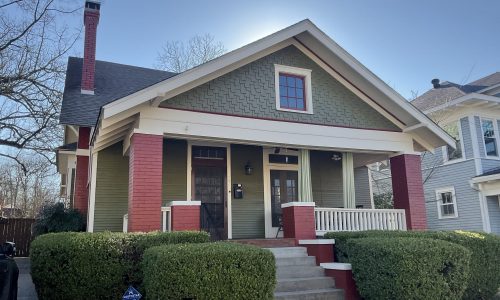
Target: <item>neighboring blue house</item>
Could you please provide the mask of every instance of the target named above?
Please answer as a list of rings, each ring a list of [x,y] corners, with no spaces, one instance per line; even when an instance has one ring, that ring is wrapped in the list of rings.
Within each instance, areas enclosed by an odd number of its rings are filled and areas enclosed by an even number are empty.
[[[428,227],[437,230],[459,229],[491,232],[500,234],[500,146],[499,142],[500,112],[500,71],[465,85],[448,82],[440,83],[438,79],[432,80],[433,88],[411,102],[415,106],[420,109],[443,128],[458,141],[456,149],[449,147],[437,148],[434,154],[426,151],[422,156],[422,163]]]

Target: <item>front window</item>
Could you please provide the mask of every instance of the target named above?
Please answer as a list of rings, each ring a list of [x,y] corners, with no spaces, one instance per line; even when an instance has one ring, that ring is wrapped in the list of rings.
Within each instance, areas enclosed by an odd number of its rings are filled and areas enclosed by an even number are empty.
[[[279,75],[280,108],[306,111],[305,92],[305,77],[296,75],[281,73]]]
[[[487,156],[498,156],[495,131],[493,120],[486,119],[482,119],[482,128],[484,140],[485,151]]]
[[[275,76],[276,98],[276,109],[278,110],[297,113],[305,113],[312,114],[312,103],[311,96],[312,98],[311,85],[311,70],[288,66],[279,65],[275,65]]]
[[[455,122],[444,126],[445,131],[452,137],[455,139],[455,143],[456,145],[454,150],[451,146],[447,145],[447,155],[448,161],[462,158],[462,152],[461,139],[459,127],[459,123]]]
[[[454,188],[448,188],[450,189],[439,190],[436,192],[438,208],[438,212],[439,218],[454,218],[458,216],[457,209],[455,193]]]

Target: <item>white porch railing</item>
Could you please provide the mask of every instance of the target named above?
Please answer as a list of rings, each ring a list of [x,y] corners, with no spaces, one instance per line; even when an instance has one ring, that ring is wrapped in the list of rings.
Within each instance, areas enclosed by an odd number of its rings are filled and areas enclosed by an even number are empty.
[[[162,232],[167,232],[171,231],[171,207],[161,207],[162,217]],[[123,215],[123,231],[125,234],[128,230],[128,214]]]
[[[162,216],[162,231],[165,232],[170,232],[171,230],[171,207],[163,207],[161,208]]]
[[[406,218],[404,209],[353,209],[331,208],[318,208],[315,209],[316,234],[321,236],[330,231],[352,231],[375,230],[401,230],[406,231]]]

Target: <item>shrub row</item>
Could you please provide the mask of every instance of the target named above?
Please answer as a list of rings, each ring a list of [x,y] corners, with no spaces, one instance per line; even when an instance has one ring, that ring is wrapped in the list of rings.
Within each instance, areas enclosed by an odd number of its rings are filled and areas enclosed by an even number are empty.
[[[143,262],[144,274],[144,284],[146,293],[150,299],[272,299],[275,283],[275,261],[272,252],[253,246],[224,242],[217,243],[172,245],[155,247],[146,250]]]
[[[460,299],[464,293],[469,274],[469,264],[471,252],[463,247],[449,242],[431,239],[400,237],[393,238],[365,238],[349,240],[346,246],[348,250],[358,291],[364,299]]]
[[[324,238],[332,238],[336,240],[335,251],[336,259],[340,261],[347,262],[351,260],[353,254],[347,242],[348,240],[371,237],[383,238],[408,237],[441,240],[451,242],[462,246],[471,251],[470,270],[470,275],[468,281],[464,283],[467,287],[463,295],[463,299],[491,299],[495,294],[500,286],[500,237],[491,234],[462,231],[424,231],[420,232],[416,231],[365,231],[363,232],[345,232],[327,233]]]
[[[113,233],[84,233],[67,232],[41,235],[32,242],[30,252],[32,277],[38,294],[39,299],[120,299],[129,284],[139,287],[142,282],[142,275],[140,264],[144,251],[149,247],[167,244],[190,243],[201,243],[210,241],[208,234],[203,232],[184,232],[135,234]]]

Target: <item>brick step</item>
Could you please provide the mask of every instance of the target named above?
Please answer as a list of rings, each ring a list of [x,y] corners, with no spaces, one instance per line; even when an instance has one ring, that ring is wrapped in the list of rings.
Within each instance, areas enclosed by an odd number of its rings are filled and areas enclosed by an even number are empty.
[[[279,279],[275,288],[275,292],[288,292],[301,291],[321,289],[335,288],[335,282],[333,278],[329,277],[306,277],[304,278],[297,278]]]
[[[283,292],[278,292],[274,293],[274,299],[283,300],[340,300],[344,300],[344,291],[340,289],[331,288],[327,289],[316,289],[303,291]]]
[[[250,239],[230,240],[233,242],[252,245],[259,247],[266,248],[288,247],[294,247],[296,242],[295,239],[285,238],[279,238],[275,239]]]

